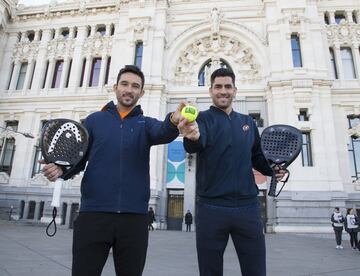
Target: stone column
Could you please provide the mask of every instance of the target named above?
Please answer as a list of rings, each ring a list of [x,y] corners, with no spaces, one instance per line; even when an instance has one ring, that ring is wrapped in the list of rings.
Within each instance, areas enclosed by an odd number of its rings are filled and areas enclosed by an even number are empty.
[[[354,42],[351,47],[352,51],[353,58],[354,64],[355,74],[358,79],[360,78],[360,58],[359,47],[359,43]]]
[[[6,43],[4,43],[4,47],[5,47],[0,65],[0,73],[1,71],[0,80],[0,89],[8,89],[9,85],[11,81],[11,74],[14,75],[14,73],[12,73],[13,65],[12,67],[13,59],[13,51],[15,46],[18,41],[18,33],[10,33],[8,39]]]
[[[17,59],[14,63],[14,67],[13,70],[10,84],[9,89],[9,91],[14,91],[16,88],[17,83],[21,66],[21,62],[18,60]]]
[[[55,64],[55,59],[53,58],[52,57],[49,61],[49,63],[47,73],[45,85],[44,90],[49,90],[47,89],[51,88],[51,83],[53,79],[53,76]]]
[[[78,31],[74,49],[71,73],[69,81],[69,88],[70,88],[75,91],[79,85],[80,80],[83,66],[83,58],[82,51],[83,43],[85,39],[87,32],[87,27],[85,26],[80,26],[79,28],[78,26]]]
[[[43,87],[44,81],[47,76],[44,74],[46,74],[47,62],[48,62],[47,57],[47,50],[48,42],[50,41],[52,32],[50,29],[45,29],[47,30],[43,30],[41,42],[39,47],[38,56],[37,54],[36,61],[37,65],[36,65],[34,74],[33,83],[31,89],[32,92],[39,92]]]
[[[40,211],[40,201],[38,202],[36,202],[34,217],[35,222],[36,221],[40,219],[39,217]]]
[[[346,13],[346,19],[348,23],[354,23],[352,15],[352,10],[347,10]]]
[[[70,72],[69,71],[69,66],[70,64],[69,57],[65,57],[64,60],[63,68],[60,81],[60,90],[62,91],[64,88],[66,84],[67,77]]]
[[[89,55],[86,56],[86,61],[84,73],[82,87],[84,89],[89,86],[89,81],[91,65],[92,57]]]
[[[106,36],[110,36],[111,34],[111,24],[107,24],[106,27],[105,37]]]
[[[29,214],[29,201],[25,201],[23,216],[23,219],[27,219]]]
[[[329,11],[329,16],[330,24],[336,24],[335,19],[335,13],[333,11]]]
[[[108,58],[106,54],[104,54],[103,56],[102,54],[101,67],[99,75],[99,81],[98,86],[100,89],[103,85],[104,86],[105,77],[106,71],[107,66]]]
[[[30,85],[31,79],[33,75],[33,72],[35,63],[33,59],[29,59],[26,73],[24,83],[23,90],[24,94],[29,88],[30,90]]]
[[[64,224],[69,227],[71,215],[71,212],[72,202],[68,202],[66,213],[65,223]]]
[[[340,46],[339,44],[334,44],[333,50],[334,50],[335,61],[337,69],[338,77],[340,79],[344,79],[344,75],[342,63],[341,57]]]

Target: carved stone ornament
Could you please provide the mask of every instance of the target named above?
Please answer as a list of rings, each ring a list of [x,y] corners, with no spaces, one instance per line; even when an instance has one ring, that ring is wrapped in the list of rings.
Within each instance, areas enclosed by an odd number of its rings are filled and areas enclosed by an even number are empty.
[[[293,13],[293,15],[292,13],[289,19],[289,24],[292,25],[299,25],[301,23],[301,19],[299,15],[297,13]]]
[[[103,36],[99,33],[97,33],[92,37],[90,37],[86,39],[83,45],[83,50],[86,55],[92,55],[90,56],[101,55],[110,55],[111,53],[112,41],[112,37],[107,36]]]
[[[234,69],[242,82],[259,82],[261,79],[261,65],[256,61],[251,48],[249,48],[244,44],[236,39],[225,36],[219,36],[215,37],[211,36],[207,36],[197,40],[187,46],[185,50],[183,50],[177,60],[175,69],[174,80],[175,83],[192,85],[198,80],[193,78],[194,76],[198,76],[198,72],[203,64],[201,64],[206,57],[210,57],[212,62],[212,66],[216,66],[217,62],[220,64],[220,57],[226,60],[227,58],[235,63]]]
[[[38,53],[39,43],[40,42],[31,41],[33,42],[27,41],[23,41],[15,44],[13,51],[13,59],[22,60],[36,59]]]
[[[0,172],[0,184],[8,184],[9,182],[9,178],[10,178],[8,174],[4,172]]]
[[[72,56],[75,46],[75,40],[73,39],[67,39],[60,35],[58,39],[54,39],[48,42],[48,55],[54,57],[59,58],[63,58],[67,56]]]
[[[37,173],[39,174],[36,174],[30,179],[29,184],[32,186],[48,186],[50,182],[47,179],[42,173]]]
[[[335,24],[327,25],[326,26],[326,34],[328,39],[329,45],[333,45],[335,43],[340,43],[340,45],[356,43],[360,43],[360,25],[356,24],[350,24],[345,21],[341,21],[341,23],[336,25]]]
[[[129,27],[128,29],[131,34],[129,38],[131,43],[133,43],[139,40],[143,41],[145,45],[148,38],[148,32],[151,26],[150,22],[152,18],[148,17],[143,17],[141,18],[131,18],[130,21]]]

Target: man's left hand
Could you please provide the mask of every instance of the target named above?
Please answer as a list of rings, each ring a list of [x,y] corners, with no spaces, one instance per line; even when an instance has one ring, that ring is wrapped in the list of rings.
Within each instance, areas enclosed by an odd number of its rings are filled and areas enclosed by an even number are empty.
[[[287,173],[287,171],[283,169],[279,166],[275,166],[274,171],[275,169],[275,176],[277,181],[281,181],[281,179],[283,179]]]

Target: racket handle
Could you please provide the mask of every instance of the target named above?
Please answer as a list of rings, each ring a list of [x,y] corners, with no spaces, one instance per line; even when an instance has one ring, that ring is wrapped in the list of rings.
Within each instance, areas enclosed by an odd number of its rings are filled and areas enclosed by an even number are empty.
[[[59,178],[60,179],[57,179],[54,185],[53,195],[52,199],[51,206],[56,207],[60,207],[61,191],[62,189],[63,179]]]
[[[276,193],[277,183],[276,177],[274,174],[271,178],[271,179],[268,195],[274,197],[275,197]]]

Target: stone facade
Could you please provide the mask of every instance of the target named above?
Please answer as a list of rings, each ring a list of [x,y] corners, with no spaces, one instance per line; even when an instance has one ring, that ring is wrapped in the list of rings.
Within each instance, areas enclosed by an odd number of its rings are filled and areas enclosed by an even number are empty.
[[[208,93],[209,76],[213,70],[225,64],[236,73],[238,92],[233,107],[242,113],[257,114],[260,131],[268,125],[280,123],[296,126],[310,137],[311,162],[305,164],[301,156],[290,166],[291,176],[279,198],[265,198],[267,231],[330,232],[329,217],[334,206],[360,208],[360,184],[353,172],[353,160],[349,158],[349,152],[360,161],[360,149],[351,150],[352,140],[349,136],[349,120],[360,117],[360,9],[358,1],[252,0],[235,1],[175,0],[73,0],[60,2],[52,1],[47,5],[25,7],[9,0],[1,0],[0,5],[0,126],[6,127],[7,122],[18,122],[17,131],[36,135],[35,139],[28,139],[19,134],[2,130],[2,140],[13,137],[15,146],[10,175],[3,170],[0,174],[0,206],[3,216],[11,209],[12,217],[47,222],[53,185],[33,168],[42,120],[62,117],[81,120],[115,98],[111,90],[119,69],[126,64],[133,64],[138,43],[143,47],[141,67],[146,77],[145,94],[140,102],[146,115],[162,118],[183,99],[196,102],[200,109],[206,109],[211,103]],[[166,166],[167,146],[158,146],[151,149],[151,203],[165,228],[168,208],[166,178]],[[63,204],[60,217],[63,224],[70,225],[78,207],[81,175],[66,182],[62,198]],[[184,190],[184,210],[190,209],[194,215],[195,173],[195,162],[186,161],[185,184],[175,188]],[[99,61],[98,78],[93,82],[95,61]],[[301,66],[295,65],[294,60],[300,52]]]

